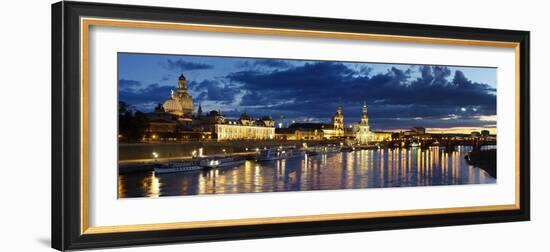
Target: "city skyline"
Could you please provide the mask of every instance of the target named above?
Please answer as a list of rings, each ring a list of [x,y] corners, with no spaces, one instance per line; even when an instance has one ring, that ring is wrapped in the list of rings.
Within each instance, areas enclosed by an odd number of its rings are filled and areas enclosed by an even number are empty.
[[[203,111],[220,110],[229,117],[237,117],[244,112],[255,116],[270,115],[277,121],[283,120],[286,127],[293,122],[326,122],[334,113],[338,105],[343,105],[344,123],[346,127],[360,120],[363,100],[367,100],[372,128],[376,130],[386,130],[397,131],[423,125],[429,132],[462,133],[486,129],[496,134],[496,72],[494,68],[344,62],[303,60],[239,58],[235,57],[190,56],[119,53],[119,100],[126,102],[145,112],[152,111],[155,106],[170,96],[170,91],[175,89],[178,76],[183,73],[188,81],[189,91],[196,109],[200,103]]]

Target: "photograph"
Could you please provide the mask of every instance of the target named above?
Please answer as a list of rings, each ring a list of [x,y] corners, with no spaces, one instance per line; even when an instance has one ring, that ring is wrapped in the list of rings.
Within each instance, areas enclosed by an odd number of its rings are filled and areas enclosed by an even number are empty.
[[[119,52],[117,56],[118,106],[118,199],[125,198],[250,193],[293,192],[323,190],[366,189],[404,187],[448,186],[497,183],[497,68],[484,66],[429,65],[408,63],[335,61],[314,59],[289,59],[199,55],[178,55]]]
[[[36,168],[27,181],[13,180],[7,188],[28,191],[27,197],[20,193],[7,194],[19,203],[22,198],[37,198],[14,210],[33,209],[43,203],[52,205],[50,211],[40,211],[31,223],[45,227],[44,232],[35,232],[41,246],[63,251],[109,248],[178,251],[195,248],[204,251],[232,248],[236,251],[261,250],[328,250],[366,246],[373,249],[409,250],[430,236],[428,250],[452,246],[456,251],[509,249],[542,244],[540,216],[533,218],[531,208],[544,209],[535,199],[545,194],[530,181],[549,177],[542,174],[533,175],[545,141],[534,131],[548,125],[540,121],[546,106],[531,104],[532,98],[550,100],[531,83],[533,65],[541,68],[543,57],[532,58],[532,50],[544,48],[539,31],[546,31],[535,19],[543,17],[544,8],[537,14],[522,5],[506,6],[494,11],[494,5],[453,5],[453,11],[436,11],[442,4],[402,3],[411,5],[400,11],[397,5],[383,2],[339,4],[327,6],[294,1],[252,4],[212,2],[134,3],[124,0],[118,3],[60,1],[51,5],[50,22],[39,22],[11,37],[28,36],[15,46],[5,46],[15,55],[11,63],[25,67],[3,86],[21,87],[21,91],[2,92],[10,97],[6,125],[14,129],[2,131],[22,147],[18,155],[7,155],[10,169]],[[40,80],[18,85],[22,76],[29,76],[28,57],[41,61],[34,77],[51,70],[50,91]],[[38,251],[23,239],[12,242],[14,248]],[[13,219],[13,230],[36,230]],[[39,34],[51,36],[51,43],[36,43]],[[39,146],[36,157],[29,158],[28,147]],[[51,102],[50,110],[41,112],[44,102]],[[50,160],[52,169],[44,169],[42,162]],[[468,242],[456,243],[456,236],[464,237]],[[31,12],[39,21],[48,19]],[[16,117],[25,117],[30,122],[24,123]],[[50,152],[40,144],[49,143]]]

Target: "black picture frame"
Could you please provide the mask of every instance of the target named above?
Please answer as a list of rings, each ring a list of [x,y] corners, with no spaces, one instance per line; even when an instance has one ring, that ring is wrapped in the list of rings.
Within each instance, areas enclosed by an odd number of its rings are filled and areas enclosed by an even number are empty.
[[[52,5],[52,203],[52,247],[59,250],[65,250],[165,243],[244,239],[381,230],[489,223],[517,221],[527,221],[530,217],[530,168],[529,55],[529,31],[522,31],[430,25],[290,16],[142,6],[72,2],[57,2]],[[341,220],[316,221],[219,227],[109,233],[99,234],[82,234],[81,209],[81,172],[79,168],[81,161],[81,124],[80,47],[80,17],[94,17],[165,22],[175,22],[306,30],[424,37],[515,42],[519,44],[519,128],[519,209],[509,210],[421,215]]]

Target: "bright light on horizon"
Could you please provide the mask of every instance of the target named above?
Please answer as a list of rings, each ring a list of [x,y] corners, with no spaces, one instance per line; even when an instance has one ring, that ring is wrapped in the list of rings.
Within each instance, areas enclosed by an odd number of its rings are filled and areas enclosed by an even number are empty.
[[[450,128],[426,128],[426,132],[429,133],[437,133],[458,134],[469,134],[474,131],[479,132],[483,130],[489,130],[490,134],[496,134],[498,129],[494,128],[490,128],[470,127],[452,127]]]
[[[489,130],[490,134],[497,134],[497,129],[494,127],[450,127],[448,128],[426,128],[426,133],[445,134],[469,134],[474,131],[479,132],[483,130]],[[376,130],[376,129],[373,131],[385,132],[396,133],[403,132],[411,130],[410,128],[405,128],[401,129],[381,130]]]

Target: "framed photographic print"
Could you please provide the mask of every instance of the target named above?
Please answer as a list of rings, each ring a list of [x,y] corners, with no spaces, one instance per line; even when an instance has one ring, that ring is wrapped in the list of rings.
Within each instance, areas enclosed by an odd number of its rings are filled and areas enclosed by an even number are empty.
[[[161,243],[238,239],[471,224],[529,220],[529,31],[520,31],[258,14],[92,3],[64,2],[52,5],[52,247],[63,250]]]

